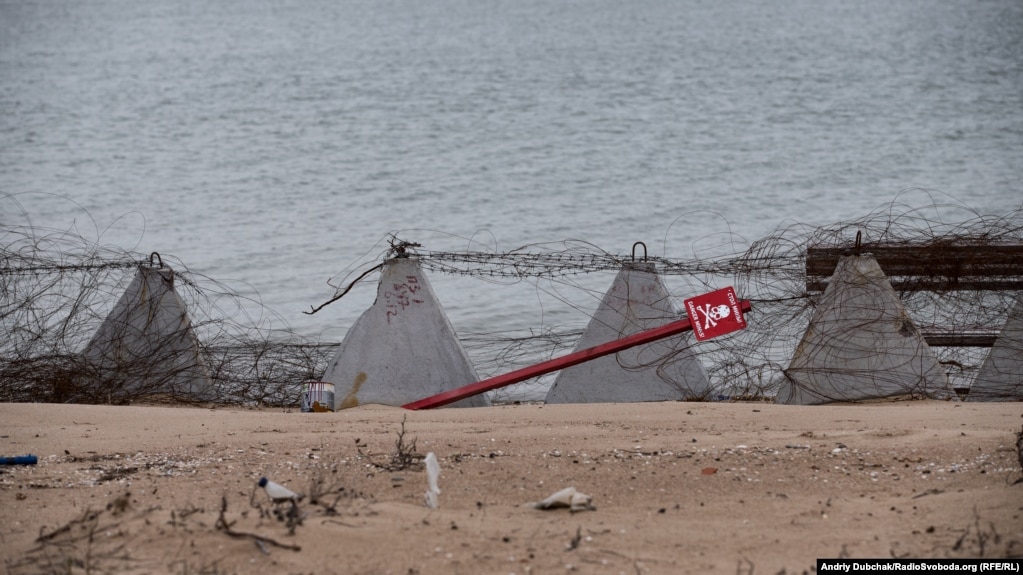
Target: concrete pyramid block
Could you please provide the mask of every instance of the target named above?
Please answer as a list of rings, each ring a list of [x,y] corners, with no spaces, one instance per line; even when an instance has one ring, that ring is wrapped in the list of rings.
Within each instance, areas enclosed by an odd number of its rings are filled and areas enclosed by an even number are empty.
[[[398,406],[477,382],[479,377],[416,258],[412,257],[397,257],[385,261],[379,281],[376,300],[357,320],[349,330],[326,370],[324,380],[335,385],[336,410],[367,404]],[[454,407],[477,407],[489,405],[487,397],[481,394],[449,404]]]
[[[185,399],[202,400],[212,399],[213,389],[207,366],[203,358],[184,303],[174,289],[174,270],[164,267],[140,267],[132,281],[88,343],[82,354],[86,370],[78,384],[90,387],[83,392],[88,396],[100,388],[99,396],[108,395],[112,397],[166,394]]]
[[[966,401],[1023,401],[1023,299],[1017,299],[1011,310],[995,344],[991,349],[966,397]]]
[[[776,398],[777,403],[810,405],[833,402],[856,401],[905,395],[923,395],[942,398],[952,396],[947,377],[934,354],[912,321],[884,273],[873,256],[866,254],[859,256],[847,256],[840,259],[827,288],[820,298],[804,335],[797,347]]]
[[[588,361],[560,371],[546,397],[546,403],[615,403],[701,399],[710,394],[710,385],[703,367],[689,346],[689,334],[682,334]],[[576,347],[577,351],[620,339],[641,331],[655,328],[680,318],[670,300],[668,292],[651,262],[629,263],[620,271],[598,307]]]

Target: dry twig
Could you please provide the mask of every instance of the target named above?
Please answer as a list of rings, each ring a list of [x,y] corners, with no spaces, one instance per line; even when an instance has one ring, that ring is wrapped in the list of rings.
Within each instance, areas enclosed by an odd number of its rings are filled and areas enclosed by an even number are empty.
[[[259,543],[267,543],[277,547],[294,551],[301,551],[301,547],[296,545],[281,543],[271,538],[261,535],[253,533],[236,531],[232,529],[234,522],[229,522],[225,516],[227,505],[226,497],[222,497],[222,502],[218,518],[215,524],[215,528],[234,538],[246,538],[251,539]]]

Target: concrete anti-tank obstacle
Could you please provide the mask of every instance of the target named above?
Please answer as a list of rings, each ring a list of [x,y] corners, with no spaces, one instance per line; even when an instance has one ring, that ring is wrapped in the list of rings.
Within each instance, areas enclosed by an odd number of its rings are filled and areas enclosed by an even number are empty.
[[[1010,311],[994,345],[990,350],[966,396],[966,401],[1023,401],[1023,299],[1017,299]]]
[[[560,372],[546,397],[546,403],[615,403],[701,399],[710,394],[710,385],[703,367],[689,346],[689,334],[683,334],[631,348],[567,368]],[[630,262],[621,269],[601,302],[576,346],[576,350],[588,348],[677,320],[679,316],[653,263],[647,262]]]
[[[350,328],[327,368],[324,380],[335,385],[335,410],[367,404],[397,406],[476,382],[478,378],[470,359],[415,257],[400,256],[385,261],[379,281],[376,300]],[[480,407],[490,405],[486,395],[478,395],[450,404],[454,407]]]
[[[212,382],[184,303],[174,289],[174,272],[170,267],[140,267],[129,286],[87,344],[82,354],[85,369],[77,382],[82,394],[111,398],[166,394],[179,398],[199,401],[213,399]]]
[[[923,337],[913,323],[890,283],[873,256],[865,254],[846,256],[840,259],[828,286],[818,302],[805,333],[797,348],[776,396],[776,403],[811,405],[833,402],[856,401],[905,395],[945,398],[952,396],[946,374]]]

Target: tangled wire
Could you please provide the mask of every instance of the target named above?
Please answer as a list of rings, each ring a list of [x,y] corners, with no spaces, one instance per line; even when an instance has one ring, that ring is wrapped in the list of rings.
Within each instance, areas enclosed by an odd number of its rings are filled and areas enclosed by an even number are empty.
[[[247,300],[207,277],[189,272],[179,261],[169,267],[158,253],[144,256],[97,245],[69,232],[8,227],[0,229],[0,328],[8,337],[0,343],[0,401],[34,402],[122,403],[140,399],[186,402],[206,401],[284,405],[297,403],[300,384],[323,372],[330,345],[307,341],[286,330],[273,330],[272,317],[258,301]],[[179,317],[160,317],[162,306],[146,306],[148,295],[159,295]],[[167,292],[147,295],[146,290],[163,290]]]
[[[990,346],[1015,305],[1023,282],[1019,259],[987,268],[946,266],[1023,245],[1023,210],[994,216],[967,213],[951,223],[937,215],[945,206],[910,207],[894,204],[860,219],[824,227],[791,225],[753,243],[743,252],[710,258],[674,259],[636,254],[618,255],[581,242],[527,246],[503,253],[432,251],[394,237],[389,255],[415,255],[426,271],[482,279],[571,282],[574,275],[617,271],[639,258],[654,265],[658,273],[670,281],[674,308],[679,309],[678,300],[729,284],[754,307],[747,329],[723,338],[679,347],[632,369],[655,367],[680,353],[697,354],[717,397],[764,399],[794,387],[816,391],[822,400],[857,399],[830,395],[813,382],[815,369],[826,379],[845,369],[836,363],[867,351],[845,349],[846,357],[829,348],[797,366],[794,358],[807,353],[807,329],[823,306],[821,296],[840,253],[870,253],[886,248],[905,248],[924,255],[898,275],[886,271],[908,325],[933,344],[928,347],[949,380],[946,388],[964,392],[974,384]],[[296,405],[302,382],[319,380],[339,343],[312,341],[271,325],[276,318],[257,301],[244,298],[207,277],[192,273],[180,262],[98,246],[71,233],[0,226],[0,327],[8,336],[0,345],[0,401],[119,402],[163,397],[171,400]],[[582,333],[543,327],[526,334],[468,335],[462,340],[474,361],[492,371],[508,370],[570,350]],[[184,344],[127,344],[147,322],[120,308],[140,276],[173,268],[173,279],[164,274],[188,319],[173,334]],[[840,298],[844,316],[863,319],[852,331],[879,330],[876,340],[884,340],[892,329],[866,320],[878,302]],[[924,395],[927,387],[909,383],[900,388],[856,373],[852,375],[887,395]],[[995,374],[1018,382],[997,388],[994,399],[1023,397],[1020,373]],[[381,266],[374,264],[313,312],[340,298]],[[940,277],[920,283],[930,261],[942,263]],[[1019,346],[1023,338],[1014,335],[1000,344]],[[836,338],[846,348],[860,343]],[[820,265],[819,254],[834,258]],[[899,365],[921,360],[910,356]]]

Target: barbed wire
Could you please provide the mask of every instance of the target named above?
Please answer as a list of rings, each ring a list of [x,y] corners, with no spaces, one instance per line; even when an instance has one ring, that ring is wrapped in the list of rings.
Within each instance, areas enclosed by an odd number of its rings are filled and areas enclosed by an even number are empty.
[[[0,401],[122,402],[161,396],[177,401],[211,401],[295,406],[302,383],[320,378],[339,343],[310,340],[274,323],[286,324],[257,300],[241,296],[237,290],[191,271],[174,257],[167,258],[198,346],[197,359],[170,364],[155,350],[147,360],[116,364],[124,373],[112,378],[109,365],[90,365],[84,352],[139,270],[164,266],[153,257],[96,244],[70,232],[0,225],[0,328],[9,336],[0,345]],[[591,307],[571,299],[584,289],[586,302],[600,301],[600,294],[572,279],[585,274],[611,274],[638,260],[647,262],[670,281],[673,303],[723,285],[733,285],[741,298],[752,301],[754,311],[746,330],[695,345],[690,340],[643,365],[622,365],[623,369],[654,369],[682,353],[696,353],[719,397],[764,400],[796,385],[826,401],[855,399],[821,390],[814,380],[831,381],[844,370],[868,388],[863,392],[920,396],[923,386],[894,384],[865,376],[861,366],[826,365],[833,346],[851,346],[848,338],[805,350],[807,329],[821,311],[823,294],[808,271],[808,252],[835,248],[865,255],[882,246],[915,248],[929,261],[940,262],[962,256],[964,246],[980,255],[1004,246],[1023,246],[1023,206],[1000,215],[979,214],[957,204],[916,207],[895,203],[858,219],[825,226],[789,224],[750,244],[743,252],[708,258],[647,257],[646,253],[614,254],[587,242],[571,241],[529,245],[505,252],[433,251],[393,235],[387,256],[415,256],[427,272],[465,276],[486,281],[549,282],[550,292],[586,314]],[[940,334],[948,340],[997,333],[1019,297],[1013,289],[962,289],[964,277],[946,277],[949,289],[925,289],[909,280],[896,283],[895,298],[921,336]],[[571,349],[582,331],[542,325],[524,332],[462,333],[463,343],[480,372],[495,374],[547,359]],[[970,387],[989,348],[946,344],[929,347],[949,379],[948,388],[962,392]],[[166,373],[167,364],[182,372],[194,370],[199,363],[212,382],[207,393],[195,394],[168,383],[180,374]],[[844,317],[861,318],[879,302],[838,297]],[[863,334],[875,330],[880,341],[892,328],[864,320],[855,329]],[[992,398],[1019,398],[1021,385],[999,384]],[[794,370],[793,359],[807,353],[816,367]],[[536,397],[549,377],[518,390]],[[336,288],[334,302],[350,290],[354,282]],[[365,269],[356,280],[371,281]]]
[[[0,225],[0,328],[7,336],[0,344],[0,401],[119,403],[158,398],[180,402],[206,401],[288,406],[297,402],[301,384],[324,372],[328,345],[306,340],[274,323],[285,323],[261,304],[208,277],[192,272],[175,258],[168,259],[173,292],[188,320],[160,328],[160,338],[146,332],[146,322],[116,308],[133,281],[145,270],[164,269],[165,259],[154,253],[147,256],[97,244],[66,231]],[[186,383],[201,378],[202,393]],[[94,339],[102,333],[111,340],[97,344]],[[179,344],[194,340],[194,348]]]

